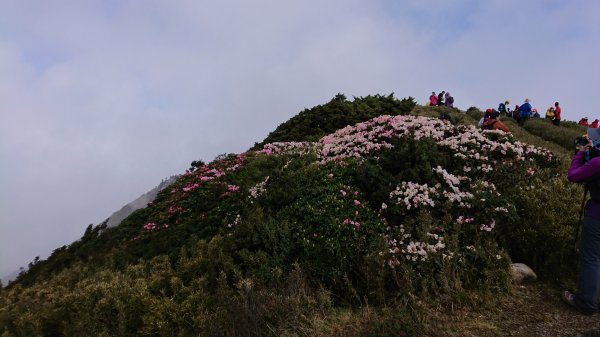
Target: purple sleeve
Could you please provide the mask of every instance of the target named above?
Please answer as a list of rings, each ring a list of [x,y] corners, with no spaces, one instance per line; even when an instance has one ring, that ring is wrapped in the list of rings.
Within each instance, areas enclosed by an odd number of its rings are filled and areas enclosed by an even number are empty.
[[[567,177],[569,181],[574,182],[583,182],[600,172],[600,157],[596,157],[586,162],[583,160],[585,152],[579,150],[573,157],[571,164],[569,168]]]

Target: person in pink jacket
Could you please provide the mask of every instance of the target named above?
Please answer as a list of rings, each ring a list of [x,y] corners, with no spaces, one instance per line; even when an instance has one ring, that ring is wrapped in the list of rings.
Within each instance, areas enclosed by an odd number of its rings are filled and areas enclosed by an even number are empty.
[[[437,102],[438,102],[436,93],[434,92],[432,92],[431,97],[430,95],[429,100],[430,106],[437,106]]]
[[[591,198],[585,203],[583,223],[581,234],[580,265],[578,289],[574,292],[566,291],[562,292],[562,300],[585,315],[595,315],[598,310],[598,298],[600,294],[600,170],[600,150],[596,147],[600,139],[600,129],[589,128],[586,138],[587,144],[579,146],[578,151],[573,157],[568,172],[567,177],[570,182],[583,183]]]

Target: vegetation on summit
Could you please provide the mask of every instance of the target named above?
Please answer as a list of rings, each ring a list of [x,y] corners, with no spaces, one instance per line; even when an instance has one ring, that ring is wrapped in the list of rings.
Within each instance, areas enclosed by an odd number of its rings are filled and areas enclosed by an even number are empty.
[[[32,264],[30,269],[0,294],[0,333],[4,336],[38,335],[51,336],[177,336],[200,335],[212,336],[329,335],[334,328],[320,324],[324,320],[337,321],[342,310],[374,308],[381,314],[356,322],[355,335],[414,335],[426,327],[423,319],[429,307],[456,307],[481,304],[486,295],[507,293],[511,287],[508,266],[511,261],[529,263],[544,279],[561,281],[571,278],[573,238],[581,189],[563,179],[568,151],[562,139],[579,135],[581,129],[532,123],[523,130],[507,122],[515,132],[481,131],[472,126],[479,117],[477,108],[464,113],[444,107],[418,107],[412,98],[397,100],[392,95],[347,99],[341,94],[328,103],[302,112],[281,125],[262,142],[246,153],[223,155],[209,163],[197,162],[176,182],[158,195],[153,203],[129,216],[117,227],[89,226],[81,240],[55,251],[49,259]],[[440,109],[448,109],[459,125],[445,123],[436,117]]]

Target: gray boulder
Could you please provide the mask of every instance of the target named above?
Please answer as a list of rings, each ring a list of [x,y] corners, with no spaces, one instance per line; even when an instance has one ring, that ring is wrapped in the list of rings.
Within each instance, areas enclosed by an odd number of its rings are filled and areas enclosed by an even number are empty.
[[[531,268],[525,264],[521,263],[512,263],[510,267],[512,278],[515,283],[521,283],[525,281],[536,280],[537,276],[535,272]]]

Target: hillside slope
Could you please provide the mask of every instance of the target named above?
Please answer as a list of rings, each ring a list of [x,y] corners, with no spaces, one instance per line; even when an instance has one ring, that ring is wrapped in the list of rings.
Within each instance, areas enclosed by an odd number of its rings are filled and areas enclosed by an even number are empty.
[[[38,262],[0,295],[0,333],[10,335],[241,335],[254,336],[277,335],[352,335],[436,335],[435,324],[429,320],[457,309],[472,312],[501,303],[513,289],[508,272],[510,261],[529,263],[547,283],[574,279],[572,242],[581,190],[563,178],[569,149],[556,138],[557,128],[544,121],[531,121],[535,134],[508,121],[512,134],[473,128],[481,112],[471,108],[467,113],[445,108],[415,106],[412,99],[396,100],[391,95],[358,98],[351,102],[341,95],[325,105],[305,111],[282,125],[263,142],[245,153],[222,156],[208,164],[194,166],[168,188],[159,193],[152,205],[131,214],[116,228],[90,227],[79,241],[56,250],[48,260]],[[441,111],[449,112],[459,125],[446,124],[437,118]],[[566,138],[581,133],[578,128],[560,127]],[[345,326],[344,317],[355,319],[348,332],[335,330]],[[338,325],[322,325],[322,319]],[[384,109],[392,109],[392,114],[381,114]],[[545,144],[552,152],[535,144]]]

